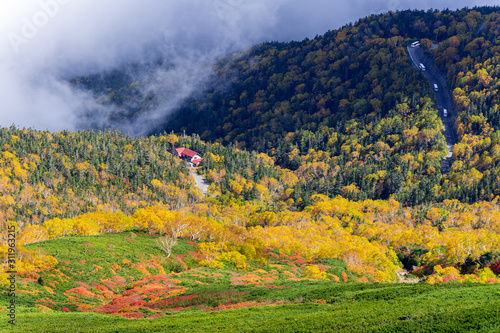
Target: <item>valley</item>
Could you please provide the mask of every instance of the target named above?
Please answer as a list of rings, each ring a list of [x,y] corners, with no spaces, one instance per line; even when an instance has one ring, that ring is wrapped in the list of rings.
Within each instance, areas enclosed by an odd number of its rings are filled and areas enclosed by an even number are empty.
[[[68,79],[70,88],[95,98],[80,120],[91,128],[55,131],[0,126],[0,313],[7,318],[14,303],[18,332],[93,332],[320,332],[495,332],[500,330],[500,113],[500,10],[497,6],[455,10],[406,10],[373,15],[311,39],[287,42],[267,42],[217,59],[196,93],[175,101],[176,111],[162,113],[177,86],[162,87],[161,74],[176,65],[167,59],[151,60]],[[126,128],[154,114],[154,123],[140,123],[149,135],[137,136],[105,127]],[[11,322],[0,320],[0,331],[12,332]]]

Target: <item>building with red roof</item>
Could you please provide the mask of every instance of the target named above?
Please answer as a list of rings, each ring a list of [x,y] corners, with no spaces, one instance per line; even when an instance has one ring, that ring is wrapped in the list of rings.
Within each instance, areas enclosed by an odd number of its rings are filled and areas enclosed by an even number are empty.
[[[203,159],[201,155],[201,154],[187,148],[175,148],[178,157],[188,161],[192,167],[196,167]]]

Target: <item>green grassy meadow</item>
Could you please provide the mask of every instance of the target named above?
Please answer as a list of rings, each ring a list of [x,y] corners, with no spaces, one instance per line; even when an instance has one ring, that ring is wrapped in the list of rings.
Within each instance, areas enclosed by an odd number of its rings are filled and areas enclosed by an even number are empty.
[[[353,273],[347,273],[344,263],[334,260],[325,260],[317,264],[329,267],[327,271],[344,277],[348,282],[309,278],[302,275],[301,267],[308,264],[300,258],[275,255],[266,262],[252,263],[243,272],[228,264],[223,268],[200,267],[196,258],[196,243],[181,239],[175,247],[171,258],[166,258],[156,244],[156,237],[138,231],[89,237],[73,236],[30,245],[28,249],[55,256],[59,262],[55,268],[42,271],[35,275],[19,277],[17,300],[17,326],[7,324],[7,316],[0,323],[0,332],[500,332],[500,284],[472,284],[455,282],[438,284],[395,284],[359,283]],[[0,311],[4,313],[9,299],[4,291],[0,297]]]
[[[190,311],[155,319],[127,319],[121,317],[90,313],[41,313],[31,312],[26,308],[21,307],[16,328],[20,332],[500,332],[500,287],[495,285],[463,285],[459,284],[423,285],[379,284],[367,285],[354,284],[337,287],[324,284],[295,288],[290,294],[282,293],[282,298],[291,298],[301,295],[304,299],[304,303],[273,306],[253,307],[242,309],[213,312]],[[311,302],[316,296],[326,300],[328,304],[318,304]],[[9,328],[4,321],[0,326],[3,331],[8,332]]]

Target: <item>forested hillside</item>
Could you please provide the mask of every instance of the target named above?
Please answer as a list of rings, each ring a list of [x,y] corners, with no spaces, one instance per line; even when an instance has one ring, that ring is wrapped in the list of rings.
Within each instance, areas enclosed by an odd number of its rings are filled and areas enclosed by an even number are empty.
[[[423,46],[449,74],[451,89],[456,87],[457,65],[464,66],[472,61],[466,52],[473,52],[476,59],[481,49],[481,61],[494,61],[498,24],[496,7],[480,7],[473,10],[449,11],[403,11],[371,16],[311,40],[286,43],[267,43],[220,60],[212,84],[204,96],[185,101],[185,106],[169,119],[165,129],[179,133],[196,133],[203,139],[267,153],[277,166],[294,171],[299,177],[294,199],[300,199],[307,204],[311,194],[318,193],[330,196],[341,195],[353,200],[387,199],[392,195],[406,206],[455,198],[469,203],[493,199],[498,193],[497,172],[489,169],[496,160],[495,148],[500,136],[484,117],[495,117],[494,87],[489,85],[490,97],[481,99],[481,106],[468,124],[457,124],[461,142],[455,148],[451,173],[441,175],[441,162],[446,153],[444,137],[432,90],[424,76],[412,67],[405,48],[411,41],[421,39]],[[142,81],[133,82],[131,73],[149,70],[156,65],[150,64],[140,70],[135,68],[75,80],[84,88],[93,90],[103,103],[114,104],[123,109],[132,98],[135,107],[116,113],[116,117],[131,117],[158,106],[158,96],[151,91],[138,98]],[[430,51],[433,41],[439,42],[441,46]],[[481,92],[469,89],[467,93],[475,96]],[[483,108],[488,110],[481,119],[479,115]],[[168,66],[160,61],[156,66]]]
[[[452,200],[406,208],[392,197],[387,201],[350,201],[339,196],[332,199],[322,194],[300,190],[308,187],[314,177],[321,178],[321,162],[310,162],[315,168],[305,172],[299,168],[295,172],[274,165],[273,159],[264,153],[256,154],[217,144],[207,144],[195,137],[179,137],[175,135],[132,139],[115,133],[69,132],[52,133],[4,128],[2,132],[2,213],[0,220],[3,226],[16,224],[18,246],[71,235],[94,235],[125,231],[134,228],[158,235],[172,235],[176,238],[188,238],[209,244],[207,248],[200,248],[200,253],[213,253],[208,257],[215,260],[228,251],[237,251],[226,260],[240,262],[266,260],[268,248],[288,255],[295,253],[313,263],[326,257],[346,261],[348,270],[370,281],[396,281],[396,271],[403,265],[410,269],[420,267],[419,275],[426,276],[443,266],[454,267],[450,274],[455,277],[482,269],[489,278],[494,278],[498,270],[500,239],[498,200],[468,205]],[[203,153],[205,166],[201,171],[211,183],[206,198],[193,186],[194,180],[181,160],[168,151],[176,145],[189,147]],[[27,267],[43,267],[58,261],[37,259],[40,254],[28,252],[22,260]],[[1,251],[6,257],[7,245]],[[1,235],[7,240],[7,231]]]
[[[469,205],[452,200],[412,207],[404,207],[394,199],[350,201],[340,196],[332,199],[320,194],[312,194],[306,207],[300,211],[301,198],[294,200],[295,186],[301,178],[290,170],[275,166],[272,159],[264,153],[248,153],[237,148],[205,143],[194,137],[162,136],[131,140],[116,133],[50,133],[10,128],[3,131],[2,176],[2,198],[8,198],[1,210],[10,214],[1,217],[2,230],[0,251],[2,272],[7,272],[9,227],[15,226],[19,310],[23,325],[32,325],[30,317],[62,315],[60,319],[67,318],[63,312],[89,312],[82,317],[102,323],[117,320],[106,317],[96,317],[93,313],[135,318],[177,317],[182,310],[197,315],[210,311],[235,310],[250,307],[273,306],[280,312],[283,305],[296,305],[300,314],[312,305],[341,306],[363,318],[364,312],[354,304],[364,302],[366,294],[349,291],[365,290],[362,284],[377,282],[399,282],[406,278],[431,284],[461,282],[465,288],[474,288],[471,284],[500,284],[500,217],[498,199]],[[206,159],[205,173],[212,183],[205,198],[194,188],[182,162],[167,150],[176,144],[203,151]],[[80,142],[107,143],[106,153],[82,158],[82,152],[75,148]],[[127,157],[129,170],[152,170],[139,173],[151,177],[136,185],[113,157],[123,160]],[[389,295],[410,295],[403,286],[390,293],[385,289],[367,300],[366,306],[374,307],[374,300],[386,300]],[[49,141],[57,153],[42,149],[37,156],[37,144],[29,142],[35,139]],[[441,293],[423,286],[416,288],[422,292],[436,292],[440,299],[426,306],[426,317],[432,307],[443,302]],[[4,289],[0,295],[0,311],[10,301]],[[96,162],[108,165],[105,172],[94,171]],[[79,172],[79,164],[87,160],[86,173]],[[2,285],[8,285],[7,274],[2,273],[0,277]],[[68,159],[73,165],[56,163],[57,158]],[[45,188],[37,180],[51,184],[55,174],[57,182]],[[460,303],[453,303],[453,309],[460,308]],[[478,296],[482,300],[488,297],[482,293]],[[177,174],[160,172],[176,170]]]
[[[500,152],[500,115],[498,93],[499,79],[500,40],[499,36],[500,26],[500,15],[498,11],[487,15],[482,14],[478,11],[462,11],[455,14],[456,22],[448,28],[452,36],[443,40],[439,47],[433,50],[430,54],[436,59],[436,63],[448,74],[448,79],[459,113],[456,125],[458,132],[459,140],[453,149],[453,162],[449,179],[455,188],[460,188],[465,183],[476,182],[478,186],[473,186],[466,189],[460,199],[467,200],[499,194],[500,172],[499,156]]]
[[[175,207],[183,206],[195,200],[200,195],[193,191],[193,181],[188,176],[188,170],[180,161],[173,158],[169,151],[173,147],[166,137],[152,137],[145,139],[133,139],[122,135],[118,132],[96,133],[89,131],[74,133],[68,132],[50,133],[28,129],[0,128],[0,144],[2,151],[0,162],[1,191],[0,216],[1,221],[14,220],[29,224],[41,222],[52,217],[70,217],[83,213],[96,210],[119,210],[130,213],[143,204],[157,202]],[[151,183],[155,179],[165,184],[164,191],[160,194]]]
[[[500,272],[500,115],[498,93],[500,82],[500,8],[488,7],[454,11],[404,11],[372,16],[308,41],[285,43],[267,43],[219,60],[210,87],[188,101],[150,136],[133,138],[116,131],[52,132],[0,127],[0,285],[8,285],[9,239],[15,239],[18,298],[27,331],[41,318],[74,318],[61,312],[89,312],[74,320],[86,320],[97,328],[126,324],[100,314],[136,319],[168,316],[169,327],[203,329],[190,318],[205,318],[202,312],[233,310],[210,318],[224,318],[220,328],[230,330],[238,325],[230,316],[243,313],[241,308],[266,306],[266,316],[258,308],[251,312],[256,321],[267,320],[265,328],[273,328],[290,311],[314,328],[359,329],[361,323],[369,323],[374,331],[396,327],[402,330],[455,331],[477,330],[479,323],[498,329],[498,312],[490,299],[497,299]],[[132,74],[168,65],[165,60],[143,66],[137,65],[72,80],[73,85],[93,91],[101,104],[116,107],[112,121],[122,121],[161,106],[160,89],[150,90]],[[446,75],[460,114],[456,122],[459,142],[454,147],[450,173],[443,174],[440,167],[447,152],[442,123],[430,84],[418,69],[412,67],[405,47],[415,39]],[[195,171],[172,153],[176,147],[186,147],[203,155],[203,161]],[[411,313],[380,314],[380,308],[404,309],[415,304],[426,306]],[[210,183],[206,196],[199,191],[191,172],[197,172]],[[0,292],[0,313],[9,303],[6,288]],[[350,314],[346,323],[336,323],[337,308]],[[381,284],[397,282],[423,282],[410,287]],[[321,320],[311,320],[314,309],[322,309]],[[451,315],[435,312],[449,307]],[[167,321],[147,322],[151,327]]]
[[[229,88],[211,90],[204,101],[194,101],[175,116],[169,127],[198,131],[203,137],[222,142],[231,142],[265,151],[276,158],[277,163],[291,169],[306,168],[310,151],[328,166],[326,185],[310,182],[314,191],[329,195],[342,195],[352,199],[377,198],[385,199],[394,194],[398,200],[408,205],[454,198],[464,201],[490,200],[498,194],[497,149],[499,138],[497,119],[496,65],[498,54],[498,7],[482,7],[472,10],[448,11],[406,11],[364,18],[355,24],[307,41],[286,44],[270,43],[257,47],[221,69],[219,76],[223,78],[236,74]],[[432,94],[424,77],[412,68],[403,46],[420,38],[424,47],[447,74],[461,110],[468,109],[457,121],[459,143],[454,149],[451,174],[441,175],[440,161],[443,157],[442,129]],[[440,44],[430,52],[433,41]]]

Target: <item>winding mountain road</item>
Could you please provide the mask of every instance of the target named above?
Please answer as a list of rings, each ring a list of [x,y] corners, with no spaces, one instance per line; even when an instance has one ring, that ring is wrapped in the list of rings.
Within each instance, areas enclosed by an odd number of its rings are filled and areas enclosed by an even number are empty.
[[[436,102],[443,125],[444,131],[444,135],[446,140],[448,153],[442,164],[442,173],[448,173],[450,168],[452,154],[452,149],[456,142],[457,135],[454,125],[457,115],[457,111],[450,91],[446,83],[446,75],[440,72],[431,58],[424,54],[423,50],[419,46],[415,47],[408,46],[407,48],[411,60],[414,66],[420,69],[425,76],[426,76],[434,90],[436,98]],[[443,110],[447,109],[447,115],[445,118]],[[425,65],[425,70],[421,70],[421,64]],[[437,85],[437,91],[433,88]]]

